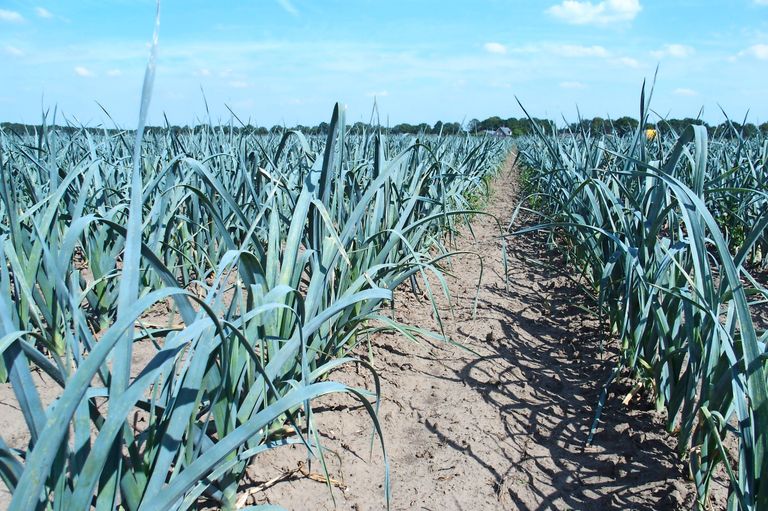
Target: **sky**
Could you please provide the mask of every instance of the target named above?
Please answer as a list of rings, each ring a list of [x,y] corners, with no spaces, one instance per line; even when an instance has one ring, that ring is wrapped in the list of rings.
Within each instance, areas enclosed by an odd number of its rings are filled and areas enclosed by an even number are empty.
[[[335,102],[345,104],[348,122],[368,121],[376,104],[381,124],[460,122],[492,116],[524,117],[516,96],[531,115],[556,120],[601,117],[638,116],[641,85],[658,71],[651,108],[661,117],[696,117],[701,109],[707,122],[723,122],[722,108],[732,119],[768,122],[768,0],[460,0],[162,0],[156,81],[149,115],[149,123],[193,124],[200,121],[227,122],[233,111],[241,120],[258,126],[314,124],[329,120]],[[154,0],[0,0],[0,121],[39,123],[43,111],[56,109],[58,123],[131,127],[137,123],[142,82],[154,25]]]

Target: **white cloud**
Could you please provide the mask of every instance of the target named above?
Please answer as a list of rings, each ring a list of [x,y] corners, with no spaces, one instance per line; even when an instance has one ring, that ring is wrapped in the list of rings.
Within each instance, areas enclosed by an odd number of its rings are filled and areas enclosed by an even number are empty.
[[[615,62],[620,65],[633,68],[638,68],[642,66],[639,61],[633,58],[629,57],[621,57],[617,59],[616,58]]]
[[[24,55],[24,51],[14,46],[12,46],[8,45],[3,48],[4,52],[9,55],[16,57],[20,57]]]
[[[596,57],[605,58],[610,55],[606,48],[598,45],[591,46],[571,45],[559,45],[553,47],[552,50],[555,54],[566,57]]]
[[[371,97],[385,97],[389,96],[389,92],[386,90],[381,90],[383,91],[374,92],[370,92],[366,93],[366,96]]]
[[[560,87],[564,89],[584,89],[587,87],[584,83],[576,81],[564,81],[559,84]]]
[[[739,53],[740,56],[745,56],[743,55],[751,56],[760,60],[768,60],[768,44],[756,44]]]
[[[37,7],[36,6],[35,11],[38,16],[42,18],[49,19],[53,18],[53,14],[48,10],[45,8],[41,7]]]
[[[495,42],[489,42],[485,43],[483,47],[486,52],[494,54],[507,54],[507,47],[502,44]]]
[[[229,82],[230,87],[241,89],[243,88],[247,88],[250,86],[248,82],[241,80],[234,80]]]
[[[211,73],[210,69],[206,68],[202,68],[198,70],[197,74],[200,76],[207,77],[211,75]]]
[[[81,66],[76,66],[75,68],[74,66],[74,71],[78,76],[83,77],[93,77],[94,73],[89,69],[85,67]]]
[[[685,58],[692,55],[696,52],[692,47],[680,44],[665,44],[660,50],[652,51],[651,54],[654,58],[660,59],[665,57],[680,58]]]
[[[279,5],[288,13],[294,16],[298,16],[299,12],[290,0],[278,0]]]
[[[106,72],[107,76],[112,77],[117,77],[122,75],[123,74],[121,70],[119,69],[111,69]]]
[[[698,95],[698,92],[692,89],[686,88],[678,88],[673,91],[674,94],[682,96],[694,96]]]
[[[566,44],[541,43],[539,44],[530,44],[522,46],[509,48],[509,52],[517,54],[529,54],[548,53],[563,57],[591,57],[606,58],[611,56],[611,52],[604,47],[599,45],[586,46],[582,45]]]
[[[546,10],[548,14],[566,23],[580,25],[588,24],[601,25],[632,21],[638,15],[642,8],[639,0],[606,0],[596,3],[589,1],[565,0],[559,4],[553,6]]]
[[[16,23],[23,22],[24,20],[23,16],[19,13],[15,11],[0,9],[0,21],[11,22]]]
[[[753,0],[753,3],[757,5],[764,5],[768,6],[768,0]]]

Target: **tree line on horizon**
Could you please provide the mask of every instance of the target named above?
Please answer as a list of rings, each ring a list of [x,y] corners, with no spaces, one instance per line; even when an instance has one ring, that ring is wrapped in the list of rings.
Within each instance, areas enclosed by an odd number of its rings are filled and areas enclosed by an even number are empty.
[[[623,116],[615,119],[596,117],[571,123],[566,127],[557,128],[552,121],[537,119],[530,120],[526,118],[522,119],[513,118],[505,119],[496,116],[480,121],[473,119],[468,123],[467,130],[471,132],[482,132],[495,131],[503,127],[510,128],[512,136],[520,136],[532,133],[532,127],[535,122],[545,132],[556,130],[561,133],[571,132],[575,133],[584,132],[594,135],[603,134],[615,134],[621,136],[633,133],[637,130],[639,123],[637,119],[627,116]],[[758,125],[751,123],[740,123],[728,120],[716,125],[710,125],[701,119],[688,117],[681,119],[664,119],[654,123],[647,123],[643,128],[663,131],[673,131],[679,134],[689,125],[705,125],[710,135],[718,135],[728,137],[741,136],[747,138],[759,135],[768,136],[768,121]]]
[[[543,132],[579,133],[624,135],[635,132],[640,124],[638,120],[628,116],[624,116],[614,119],[596,117],[571,123],[566,127],[558,127],[552,120],[492,116],[483,120],[473,119],[465,123],[438,121],[434,124],[422,123],[416,124],[402,123],[389,127],[373,125],[359,121],[349,125],[349,131],[361,133],[374,128],[393,134],[433,134],[453,135],[465,133],[476,134],[495,133],[501,128],[508,128],[510,136],[516,137],[534,134],[537,126]],[[751,123],[740,123],[728,120],[716,125],[711,125],[698,118],[685,118],[681,119],[666,119],[647,124],[645,128],[679,133],[689,125],[705,125],[710,134],[728,137],[752,137],[761,134],[768,137],[768,121],[758,125]],[[270,128],[249,125],[237,126],[230,124],[215,127],[226,132],[240,133],[244,131],[262,135],[281,133],[290,130],[299,131],[306,134],[323,135],[327,134],[330,127],[327,122],[322,122],[314,126],[298,125],[291,127],[276,125]],[[44,126],[70,134],[84,130],[91,133],[107,133],[111,134],[130,131],[116,128],[88,127],[68,125]],[[184,126],[172,125],[147,127],[147,131],[170,130],[176,133],[185,133],[198,132],[211,128],[211,124],[198,124],[193,126]],[[18,134],[40,132],[42,126],[10,122],[1,122],[0,129]]]

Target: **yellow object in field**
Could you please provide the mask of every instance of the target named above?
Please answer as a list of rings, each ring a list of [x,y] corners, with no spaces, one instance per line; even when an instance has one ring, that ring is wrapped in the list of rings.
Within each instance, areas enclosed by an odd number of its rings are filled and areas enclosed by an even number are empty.
[[[656,129],[650,128],[649,128],[645,130],[645,134],[647,141],[651,141],[655,139],[657,134],[657,133]]]

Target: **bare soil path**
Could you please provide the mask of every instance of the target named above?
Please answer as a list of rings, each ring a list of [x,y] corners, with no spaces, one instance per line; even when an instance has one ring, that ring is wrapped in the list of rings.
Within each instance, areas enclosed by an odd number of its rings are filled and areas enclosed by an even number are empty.
[[[444,302],[441,307],[446,333],[479,355],[440,343],[416,345],[400,335],[379,335],[372,339],[373,363],[381,376],[383,400],[380,413],[391,473],[391,510],[691,509],[693,490],[685,476],[687,470],[674,453],[675,440],[664,433],[662,418],[641,395],[625,407],[620,401],[629,388],[616,387],[618,396],[610,398],[593,445],[584,447],[600,388],[613,366],[610,350],[601,355],[600,339],[605,337],[579,306],[583,301],[559,259],[544,252],[536,237],[510,238],[506,288],[499,229],[494,219],[479,215],[472,220],[473,237],[465,228],[455,249],[482,255],[484,269],[476,318],[471,313],[481,269],[476,256],[458,256],[452,261],[450,283],[455,318]],[[350,398],[333,398],[316,404],[333,490],[305,474],[323,472],[317,465],[297,471],[297,464],[307,458],[303,447],[283,448],[260,457],[251,472],[252,483],[243,488],[243,502],[272,503],[291,509],[385,509],[383,458],[376,442],[371,455],[371,422],[363,410]],[[506,224],[518,200],[517,175],[510,162],[492,184],[494,192],[485,210]],[[436,329],[431,307],[404,290],[396,298],[397,317],[406,323]],[[349,368],[333,376],[355,385],[365,384],[364,372]],[[263,486],[278,473],[284,478]]]

